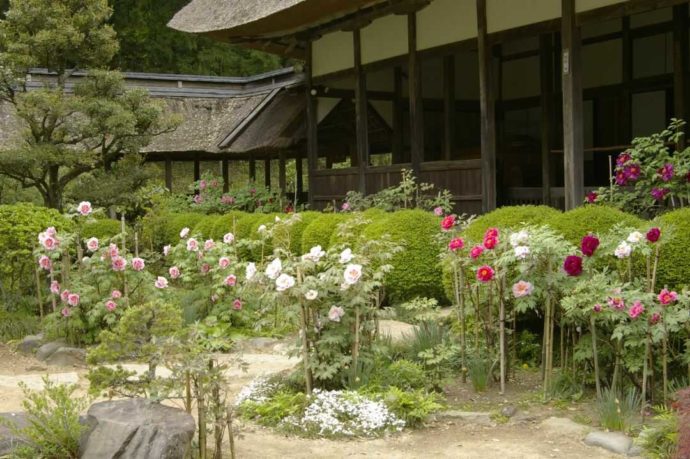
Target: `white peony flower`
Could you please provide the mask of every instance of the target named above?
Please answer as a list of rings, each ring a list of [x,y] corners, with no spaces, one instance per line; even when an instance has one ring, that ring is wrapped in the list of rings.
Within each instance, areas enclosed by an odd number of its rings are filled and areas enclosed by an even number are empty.
[[[311,248],[309,253],[302,256],[302,259],[311,261],[315,263],[318,263],[323,256],[325,255],[325,251],[323,251],[321,246],[319,245],[318,245]]]
[[[341,252],[340,257],[340,263],[342,264],[346,264],[350,262],[353,258],[352,250],[349,248],[347,248]]]
[[[187,237],[190,231],[191,230],[187,227],[184,227],[180,232],[180,238],[184,238],[183,239]]]
[[[97,238],[93,237],[89,239],[88,239],[86,243],[86,245],[89,251],[94,252],[99,249],[99,241]]]
[[[520,260],[524,260],[529,255],[530,251],[529,247],[527,246],[518,246],[514,247],[514,254],[516,258]]]
[[[280,292],[287,290],[295,285],[295,278],[287,274],[283,273],[275,280],[276,290]]]
[[[259,226],[257,230],[260,234],[261,233],[265,232],[267,228],[266,225],[263,224]]]
[[[357,283],[360,278],[362,274],[362,266],[358,264],[348,264],[345,269],[343,275],[345,284],[350,285]]]
[[[276,223],[281,221],[280,217],[276,216],[275,219],[275,221]]]
[[[164,245],[163,252],[164,256],[168,256],[172,248],[171,245],[166,245],[165,247]]]
[[[308,290],[305,294],[305,298],[308,300],[315,300],[318,296],[318,292],[315,290]]]
[[[644,239],[644,235],[638,231],[632,231],[627,238],[627,242],[635,244],[640,242]]]
[[[510,236],[510,242],[511,246],[515,248],[519,246],[524,245],[528,242],[529,236],[528,231],[522,230],[516,233],[512,233]]]
[[[340,322],[341,318],[344,316],[345,312],[343,308],[338,306],[332,305],[328,313],[328,317],[330,321],[336,322]]]
[[[247,280],[251,280],[253,278],[257,271],[255,263],[251,262],[246,266],[245,275],[245,276]]]
[[[632,251],[632,247],[625,241],[622,241],[615,250],[614,253],[617,258],[622,259],[629,257],[630,256]]]
[[[266,267],[265,272],[266,276],[272,279],[276,279],[282,271],[282,263],[280,259],[276,258]]]
[[[230,244],[234,241],[235,237],[234,237],[233,233],[226,233],[223,237],[223,239],[224,243],[229,244]]]

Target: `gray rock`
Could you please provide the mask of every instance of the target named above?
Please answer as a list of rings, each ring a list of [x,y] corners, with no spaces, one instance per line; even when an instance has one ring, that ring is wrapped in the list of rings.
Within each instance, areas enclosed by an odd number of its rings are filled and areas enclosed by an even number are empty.
[[[67,347],[61,347],[58,349],[45,359],[45,362],[50,365],[61,366],[81,366],[85,365],[86,351],[83,349]]]
[[[491,417],[491,413],[485,412],[472,412],[453,410],[448,410],[438,414],[438,419],[453,419],[476,425],[488,426],[492,426],[495,424]]]
[[[37,335],[27,335],[17,346],[17,350],[25,354],[31,354],[42,345],[43,341],[43,337],[42,333]]]
[[[183,459],[189,450],[192,438],[196,429],[194,418],[184,411],[162,405],[143,399],[129,399],[96,403],[89,408],[87,415],[87,431],[80,441],[80,459],[143,458],[170,459]]]
[[[588,432],[589,427],[575,422],[567,418],[549,417],[540,423],[540,426],[554,436],[563,436],[580,438]]]
[[[597,446],[618,454],[626,455],[631,448],[633,443],[632,439],[628,437],[624,434],[619,432],[614,432],[592,431],[584,438],[584,443],[590,446]]]
[[[627,455],[629,457],[642,457],[643,453],[643,450],[641,446],[637,445],[634,445],[628,450]]]
[[[507,406],[502,407],[500,413],[501,415],[506,417],[511,418],[517,413],[517,409],[515,406],[511,405],[507,405]]]
[[[22,436],[16,434],[8,427],[3,423],[6,422],[10,422],[18,428],[20,429],[26,427],[28,424],[25,414],[20,412],[21,413],[0,413],[0,418],[3,422],[0,422],[0,457],[4,457],[11,454],[17,447],[25,443],[25,441]]]
[[[44,361],[60,348],[65,346],[65,342],[62,340],[55,341],[49,342],[40,346],[37,351],[36,356],[38,359]]]

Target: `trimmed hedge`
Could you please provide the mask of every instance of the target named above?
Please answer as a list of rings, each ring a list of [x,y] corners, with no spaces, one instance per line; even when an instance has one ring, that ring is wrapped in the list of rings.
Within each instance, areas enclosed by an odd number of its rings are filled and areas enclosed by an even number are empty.
[[[95,236],[98,240],[109,239],[121,233],[121,222],[117,220],[107,218],[93,221],[84,225],[81,231],[81,236],[84,240]],[[129,228],[126,228],[129,234]]]
[[[644,227],[644,221],[635,216],[605,205],[585,205],[565,212],[548,222],[551,227],[556,231],[561,233],[567,240],[578,246],[583,236],[591,232],[602,235],[607,232],[617,224],[621,223],[627,226],[639,228]]]
[[[323,215],[322,213],[313,211],[300,212],[300,220],[293,223],[289,228],[289,235],[282,231],[274,232],[273,239],[273,245],[286,243],[286,238],[289,238],[289,245],[290,249],[293,254],[300,254],[302,251],[302,239],[304,232],[308,226],[318,218]]]
[[[690,259],[687,254],[690,247],[690,207],[670,212],[658,217],[657,221],[662,229],[660,256],[657,272],[657,290],[666,286],[679,290],[684,287],[690,286]]]
[[[470,241],[477,242],[481,241],[487,229],[491,227],[495,227],[500,229],[519,228],[524,224],[537,226],[545,224],[549,224],[561,216],[562,212],[551,207],[541,205],[537,206],[533,205],[526,205],[522,206],[509,206],[500,208],[476,218],[466,229],[465,235]]]
[[[248,215],[247,213],[240,211],[233,211],[219,216],[211,232],[211,237],[217,240],[221,240],[225,234],[229,232],[235,234],[236,232],[236,222],[240,219]]]
[[[419,296],[436,298],[443,303],[447,302],[440,280],[442,276],[438,255],[440,249],[434,238],[439,232],[439,219],[431,213],[420,210],[405,210],[384,215],[377,219],[364,230],[363,234],[370,238],[379,238],[385,234],[389,234],[393,240],[404,245],[404,250],[394,256],[391,262],[393,269],[388,275],[385,284],[390,303],[395,303],[407,301]]]
[[[204,215],[196,213],[180,213],[178,214],[170,214],[166,217],[164,217],[165,221],[163,228],[162,240],[164,245],[167,244],[175,244],[180,238],[179,234],[182,229],[186,227],[192,229]]]
[[[197,224],[193,227],[192,232],[194,234],[198,234],[205,239],[214,239],[214,229],[219,220],[223,217],[219,215],[211,214],[213,215],[207,215],[201,216]]]
[[[381,209],[376,208],[372,208],[360,213],[369,224],[360,226],[353,233],[353,238],[356,239],[360,236],[369,225],[381,218],[384,218],[388,213]],[[330,247],[340,244],[351,244],[357,241],[350,241],[343,237],[338,231],[334,231],[331,236],[329,242]],[[346,223],[349,218],[354,218],[358,213],[353,213],[351,214],[344,214],[348,216],[340,223]]]
[[[319,245],[325,250],[329,248],[332,234],[336,231],[338,224],[342,223],[348,218],[348,214],[338,213],[324,213],[312,221],[304,230],[302,237],[302,253],[306,253],[314,246]]]

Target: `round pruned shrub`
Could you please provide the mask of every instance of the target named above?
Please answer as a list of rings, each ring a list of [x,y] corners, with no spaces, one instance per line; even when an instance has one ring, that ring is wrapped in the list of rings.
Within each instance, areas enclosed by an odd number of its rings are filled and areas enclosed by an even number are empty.
[[[302,249],[303,253],[309,252],[310,248],[319,245],[325,250],[329,248],[332,234],[336,231],[338,225],[346,220],[347,215],[340,213],[325,213],[312,221],[304,230],[302,236]]]
[[[353,218],[362,217],[367,223],[366,225],[362,225],[352,228],[351,235],[355,240],[362,234],[368,225],[381,218],[384,218],[388,213],[381,209],[375,208],[371,208],[361,212],[355,212],[345,215],[349,216],[340,223],[345,223],[348,219]],[[339,244],[350,244],[353,242],[337,231],[334,231],[331,236],[330,241],[330,247]]]
[[[439,230],[438,218],[429,212],[418,210],[404,210],[388,214],[370,224],[362,233],[369,238],[379,238],[386,234],[390,235],[391,239],[403,245],[404,249],[392,258],[391,263],[393,270],[388,274],[384,283],[386,292],[391,303],[397,303],[407,301],[417,297],[424,297],[435,298],[443,303],[447,302],[440,280],[442,275],[438,254],[440,249],[435,238]]]
[[[273,244],[284,246],[289,245],[289,248],[293,254],[300,254],[302,251],[302,237],[305,230],[313,221],[323,215],[322,213],[313,211],[307,211],[299,213],[299,219],[291,224],[288,231],[278,230],[273,233]],[[289,218],[287,214],[285,218]]]
[[[110,239],[121,233],[122,225],[120,221],[114,219],[106,218],[89,222],[84,225],[81,230],[81,237],[84,239],[95,237],[101,240],[105,240]],[[131,236],[131,230],[126,227],[129,236]]]
[[[643,226],[644,222],[640,218],[611,207],[603,205],[585,205],[563,213],[547,222],[554,230],[562,234],[565,239],[579,246],[581,240],[583,236],[589,233],[603,234],[607,232],[617,224],[638,228]]]
[[[193,213],[185,213],[169,214],[165,219],[165,223],[163,229],[163,235],[162,240],[163,244],[175,244],[179,239],[181,230],[186,227],[191,229],[195,227],[202,215],[197,213]]]
[[[657,270],[657,290],[665,286],[676,289],[680,292],[680,288],[690,286],[690,258],[686,255],[690,247],[690,208],[685,208],[666,213],[656,219],[662,229],[659,264]]]
[[[214,228],[222,216],[218,215],[202,215],[199,219],[196,225],[192,228],[192,233],[200,235],[204,239],[213,239]]]
[[[225,234],[230,233],[236,234],[236,225],[238,220],[248,215],[246,212],[238,211],[232,211],[222,215],[216,220],[211,232],[210,237],[219,241]]]
[[[550,223],[562,214],[560,211],[548,206],[540,205],[523,205],[521,206],[510,206],[502,207],[486,214],[482,215],[477,218],[469,225],[465,231],[465,236],[471,241],[481,241],[487,229],[493,227],[501,229],[517,229],[524,225],[532,225],[537,226]]]

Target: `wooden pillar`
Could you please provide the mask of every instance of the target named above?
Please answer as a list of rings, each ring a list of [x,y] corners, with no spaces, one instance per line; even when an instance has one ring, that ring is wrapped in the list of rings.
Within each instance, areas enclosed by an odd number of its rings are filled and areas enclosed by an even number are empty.
[[[481,145],[482,195],[482,212],[488,212],[496,208],[496,131],[494,86],[493,81],[493,69],[492,54],[487,32],[486,5],[486,0],[477,0],[478,50],[480,101],[481,125],[480,129]]]
[[[624,16],[622,19],[622,87],[621,101],[622,100],[620,116],[620,143],[626,145],[632,141],[632,93],[631,88],[633,67],[632,60],[632,41],[629,16]]]
[[[173,173],[172,166],[172,161],[170,157],[166,155],[165,162],[165,184],[167,189],[172,192]]]
[[[195,182],[200,180],[200,161],[197,155],[194,160],[193,168],[193,178]]]
[[[252,182],[256,182],[256,161],[252,154],[249,159],[249,177]]]
[[[314,174],[317,168],[318,154],[317,127],[316,100],[312,93],[313,89],[312,70],[312,43],[309,39],[306,48],[305,77],[306,97],[306,123],[307,145],[308,175],[309,198],[308,202],[312,208],[314,205]]]
[[[401,67],[397,66],[394,69],[394,83],[393,106],[392,133],[392,160],[393,164],[396,164],[404,162],[403,153],[403,137],[402,133],[403,129],[403,105],[402,88],[403,80]]]
[[[418,178],[420,175],[420,167],[424,157],[424,140],[423,109],[421,72],[417,47],[417,28],[416,13],[412,12],[407,15],[408,19],[408,72],[409,94],[410,130],[410,158],[413,172]]]
[[[542,183],[542,200],[544,205],[551,206],[551,176],[550,172],[551,164],[552,129],[553,111],[553,93],[553,60],[553,38],[552,34],[543,34],[540,38],[540,54],[541,124],[541,151]]]
[[[223,184],[223,192],[226,193],[228,192],[230,187],[229,170],[229,161],[227,157],[223,157],[221,166],[222,170]]]
[[[358,28],[353,31],[354,59],[355,81],[355,105],[356,127],[356,160],[358,172],[358,191],[363,194],[366,194],[366,177],[365,175],[369,159],[368,117],[368,109],[366,75],[362,66],[361,47],[361,30]]]
[[[688,121],[687,105],[688,93],[688,7],[688,3],[673,6],[673,59],[674,97],[674,117]],[[684,148],[687,142],[684,136],[680,142],[679,148]],[[683,131],[687,132],[687,128]]]
[[[271,160],[267,157],[264,161],[264,184],[266,188],[270,188],[271,186]]]
[[[286,179],[286,157],[284,152],[281,152],[279,156],[279,187],[282,194],[285,194],[287,186],[286,185],[287,180]]]
[[[575,0],[562,0],[562,74],[563,114],[565,197],[565,209],[569,210],[580,205],[584,197],[583,106],[581,71],[581,47],[580,32],[576,22]]]
[[[444,112],[444,132],[443,159],[447,161],[452,159],[455,142],[456,110],[455,97],[455,60],[453,55],[443,57],[443,90]]]

